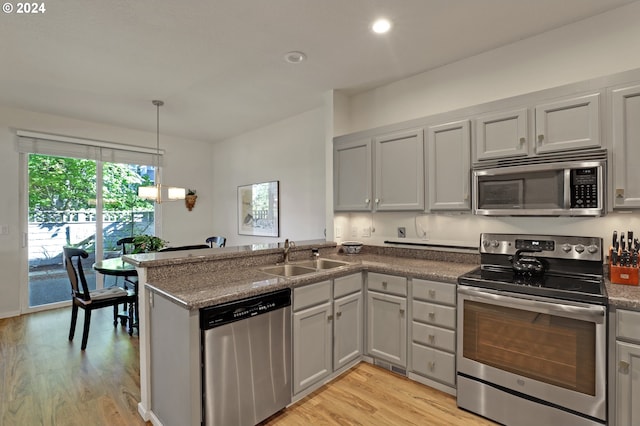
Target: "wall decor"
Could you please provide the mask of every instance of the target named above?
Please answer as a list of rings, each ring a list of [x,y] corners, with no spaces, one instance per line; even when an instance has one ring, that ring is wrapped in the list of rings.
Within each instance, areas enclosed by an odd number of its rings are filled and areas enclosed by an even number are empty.
[[[273,181],[240,186],[238,188],[238,235],[245,235],[279,237],[279,181]]]

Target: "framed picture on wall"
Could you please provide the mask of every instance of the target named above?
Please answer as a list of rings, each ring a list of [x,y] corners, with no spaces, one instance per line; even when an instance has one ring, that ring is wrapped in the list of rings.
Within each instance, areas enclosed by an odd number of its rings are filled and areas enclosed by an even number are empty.
[[[273,181],[240,186],[238,188],[238,235],[244,235],[264,236],[273,237],[279,237],[279,181]]]

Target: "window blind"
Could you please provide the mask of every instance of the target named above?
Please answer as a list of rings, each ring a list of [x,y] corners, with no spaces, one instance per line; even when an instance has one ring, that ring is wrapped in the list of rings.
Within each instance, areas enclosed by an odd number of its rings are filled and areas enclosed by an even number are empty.
[[[111,142],[93,140],[41,133],[22,130],[17,131],[18,139],[17,148],[19,152],[85,159],[107,162],[153,166],[162,165],[163,153],[161,149],[159,156],[155,149]]]

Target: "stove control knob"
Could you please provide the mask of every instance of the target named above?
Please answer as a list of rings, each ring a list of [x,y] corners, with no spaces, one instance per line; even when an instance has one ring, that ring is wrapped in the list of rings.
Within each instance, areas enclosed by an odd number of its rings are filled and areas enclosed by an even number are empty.
[[[488,240],[483,240],[482,243],[483,247],[489,247],[490,243],[490,241]]]
[[[495,248],[497,248],[499,246],[499,242],[497,240],[493,240],[492,242],[491,240],[491,246]]]
[[[598,246],[594,245],[589,245],[587,248],[588,253],[593,254],[598,252]]]
[[[583,245],[579,244],[575,246],[575,251],[580,254],[584,252],[585,248]]]
[[[572,250],[572,248],[570,244],[563,244],[561,248],[563,252],[568,253]]]

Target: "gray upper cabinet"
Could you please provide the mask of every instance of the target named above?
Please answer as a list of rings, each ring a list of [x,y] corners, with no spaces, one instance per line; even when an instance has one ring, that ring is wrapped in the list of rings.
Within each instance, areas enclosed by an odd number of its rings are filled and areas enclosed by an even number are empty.
[[[486,160],[499,158],[512,157],[527,156],[529,152],[527,143],[528,131],[528,117],[526,108],[518,109],[483,115],[475,119],[476,134],[475,145],[475,156],[474,160]]]
[[[640,85],[632,85],[612,90],[612,123],[613,157],[614,165],[613,170],[614,208],[640,208],[640,168],[636,163],[640,156]]]
[[[600,92],[556,100],[535,105],[530,109],[526,107],[482,115],[475,119],[474,162],[506,158],[532,156],[567,151],[601,147],[600,126]],[[533,120],[533,129],[530,129],[530,120]]]
[[[536,124],[535,151],[539,154],[551,152],[600,147],[600,122],[599,93],[594,93],[585,96],[552,102],[536,106],[535,110]]]
[[[430,211],[445,210],[470,210],[470,128],[468,119],[429,127],[427,136],[428,178],[428,207]]]
[[[375,184],[374,209],[379,211],[416,210],[424,210],[424,136],[422,128],[385,135],[374,139],[375,151]]]
[[[334,144],[334,211],[369,211],[372,207],[372,155],[370,138],[354,141]]]
[[[338,141],[334,142],[334,211],[381,211],[424,210],[425,205],[424,160],[424,129],[414,129],[387,134],[372,138],[364,138],[356,140]]]

